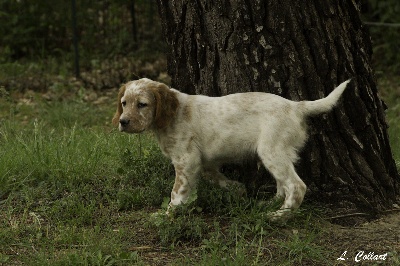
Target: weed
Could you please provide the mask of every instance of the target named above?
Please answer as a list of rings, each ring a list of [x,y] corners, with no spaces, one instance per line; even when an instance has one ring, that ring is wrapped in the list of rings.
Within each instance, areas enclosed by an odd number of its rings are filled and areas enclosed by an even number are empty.
[[[305,235],[301,236],[297,230],[293,230],[293,234],[288,240],[282,241],[277,241],[277,245],[283,250],[281,252],[288,254],[286,255],[287,261],[286,260],[287,265],[293,265],[305,263],[309,263],[313,261],[323,261],[326,257],[326,252],[319,246],[314,243],[318,235],[313,232],[309,232]]]
[[[124,176],[122,186],[117,195],[119,208],[122,210],[139,209],[145,206],[159,207],[163,199],[162,195],[169,195],[173,182],[174,171],[171,164],[160,152],[157,145],[151,139],[148,135],[135,138],[132,142],[131,145],[127,146],[119,156],[122,165],[117,169],[118,173]]]
[[[150,221],[150,226],[154,226],[157,230],[162,244],[165,245],[175,246],[181,242],[192,241],[199,241],[204,235],[207,230],[207,223],[198,215],[201,211],[200,207],[196,207],[195,202],[197,198],[197,193],[193,192],[189,198],[187,203],[177,206],[170,210],[170,215],[166,215],[164,210],[160,212],[153,214]],[[163,205],[166,207],[170,199],[165,197]]]

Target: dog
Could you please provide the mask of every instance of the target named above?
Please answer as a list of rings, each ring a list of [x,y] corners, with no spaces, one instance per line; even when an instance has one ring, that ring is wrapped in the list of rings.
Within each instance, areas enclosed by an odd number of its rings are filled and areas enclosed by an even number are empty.
[[[273,94],[258,92],[238,93],[220,97],[210,97],[202,95],[188,95],[161,83],[145,78],[125,83],[119,90],[117,110],[113,118],[113,124],[118,125],[121,132],[132,133],[153,132],[164,155],[171,159],[175,172],[175,182],[173,186],[168,210],[187,201],[191,193],[195,189],[201,174],[212,182],[222,187],[240,186],[240,182],[229,180],[219,171],[222,164],[239,162],[255,154],[276,180],[277,188],[276,198],[283,200],[283,204],[279,210],[271,214],[274,219],[286,216],[301,205],[306,192],[306,186],[296,172],[294,165],[298,159],[298,154],[307,139],[307,126],[306,121],[308,117],[328,112],[335,106],[350,80],[343,82],[325,98],[313,101],[292,101]]]

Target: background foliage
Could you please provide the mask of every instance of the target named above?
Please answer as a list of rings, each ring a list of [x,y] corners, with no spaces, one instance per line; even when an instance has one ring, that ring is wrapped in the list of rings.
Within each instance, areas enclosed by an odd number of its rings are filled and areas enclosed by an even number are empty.
[[[128,54],[139,48],[155,49],[161,41],[156,4],[154,0],[140,1],[136,0],[124,1],[120,0],[116,1],[90,1],[76,0],[76,12],[80,47],[84,58],[89,52],[91,57],[100,55],[104,57],[119,54]],[[72,8],[71,1],[63,1],[53,2],[49,1],[7,0],[0,0],[0,16],[1,22],[0,35],[2,36],[1,57],[2,61],[20,59],[24,57],[35,58],[45,56],[59,56],[64,53],[72,51]]]
[[[82,87],[93,87],[97,89],[117,87],[123,82],[145,73],[152,78],[157,78],[161,70],[166,68],[165,61],[153,63],[161,58],[160,54],[164,51],[160,24],[155,0],[144,0],[90,1],[76,0],[76,11],[79,47],[79,57],[81,73]],[[52,76],[73,77],[74,73],[74,62],[72,8],[72,1],[63,1],[55,2],[49,1],[7,0],[0,0],[0,86],[4,86],[8,90],[48,90],[53,80]],[[33,81],[28,84],[23,84],[28,79]]]
[[[76,4],[81,71],[105,70],[116,69],[114,81],[100,82],[99,88],[116,86],[122,81],[131,78],[133,72],[137,71],[133,62],[146,60],[150,62],[165,51],[161,34],[161,29],[155,0],[112,0],[90,1],[76,0]],[[50,72],[59,75],[73,75],[73,49],[72,8],[71,1],[57,1],[0,0],[0,33],[1,39],[0,52],[0,84],[6,87],[16,87],[10,85],[10,80],[24,73],[30,73],[35,76]],[[400,55],[399,51],[400,27],[374,26],[369,26],[374,46],[375,59],[380,59],[374,61],[376,69],[396,71],[400,70]],[[362,0],[361,8],[364,21],[391,23],[400,23],[400,2],[396,0]],[[27,61],[32,62],[28,69],[18,64]],[[83,74],[83,78],[89,83],[94,83],[95,78],[90,78]],[[156,76],[160,73],[151,73]]]
[[[363,11],[363,17],[364,21],[378,23],[374,26],[369,26],[373,44],[375,69],[379,71],[389,70],[396,73],[400,72],[400,52],[399,54],[400,46],[400,1],[394,0],[364,0]]]

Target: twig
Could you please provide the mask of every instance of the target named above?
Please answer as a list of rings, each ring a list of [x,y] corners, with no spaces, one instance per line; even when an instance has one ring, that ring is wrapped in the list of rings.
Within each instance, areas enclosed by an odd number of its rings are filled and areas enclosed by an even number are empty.
[[[344,218],[356,216],[367,216],[370,214],[364,213],[352,213],[348,214],[345,214],[331,217],[327,218],[330,220]]]
[[[335,219],[351,217],[356,216],[367,216],[370,214],[364,213],[349,213],[351,214],[346,214],[330,217],[327,219],[331,220]],[[396,212],[400,211],[400,209],[396,208],[395,209],[391,209],[383,211],[385,213],[392,212]]]
[[[396,209],[391,209],[383,211],[386,213],[391,212],[396,212],[400,211],[400,208],[394,208]]]
[[[134,246],[127,249],[130,251],[140,251],[147,252],[152,251],[161,252],[169,250],[167,249],[169,248],[165,248],[156,246]]]
[[[154,249],[153,247],[149,246],[138,246],[136,247],[132,247],[128,249],[131,251],[137,251],[150,250]]]

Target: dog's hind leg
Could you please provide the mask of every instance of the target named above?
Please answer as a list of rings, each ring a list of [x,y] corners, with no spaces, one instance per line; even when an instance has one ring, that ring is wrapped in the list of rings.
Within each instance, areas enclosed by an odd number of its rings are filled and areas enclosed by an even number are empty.
[[[228,179],[227,177],[218,170],[218,166],[214,168],[209,168],[205,170],[203,175],[204,179],[208,180],[210,183],[215,184],[222,188],[235,191],[236,192],[240,195],[242,195],[246,194],[246,190],[245,185],[237,181]]]
[[[274,177],[277,183],[277,198],[284,198],[283,204],[279,210],[271,214],[272,219],[286,218],[290,215],[292,211],[298,209],[302,202],[304,198],[306,191],[306,185],[300,178],[295,171],[293,163],[290,157],[286,154],[282,152],[273,152],[265,150],[261,150],[259,153],[260,158],[265,166],[270,172]]]

